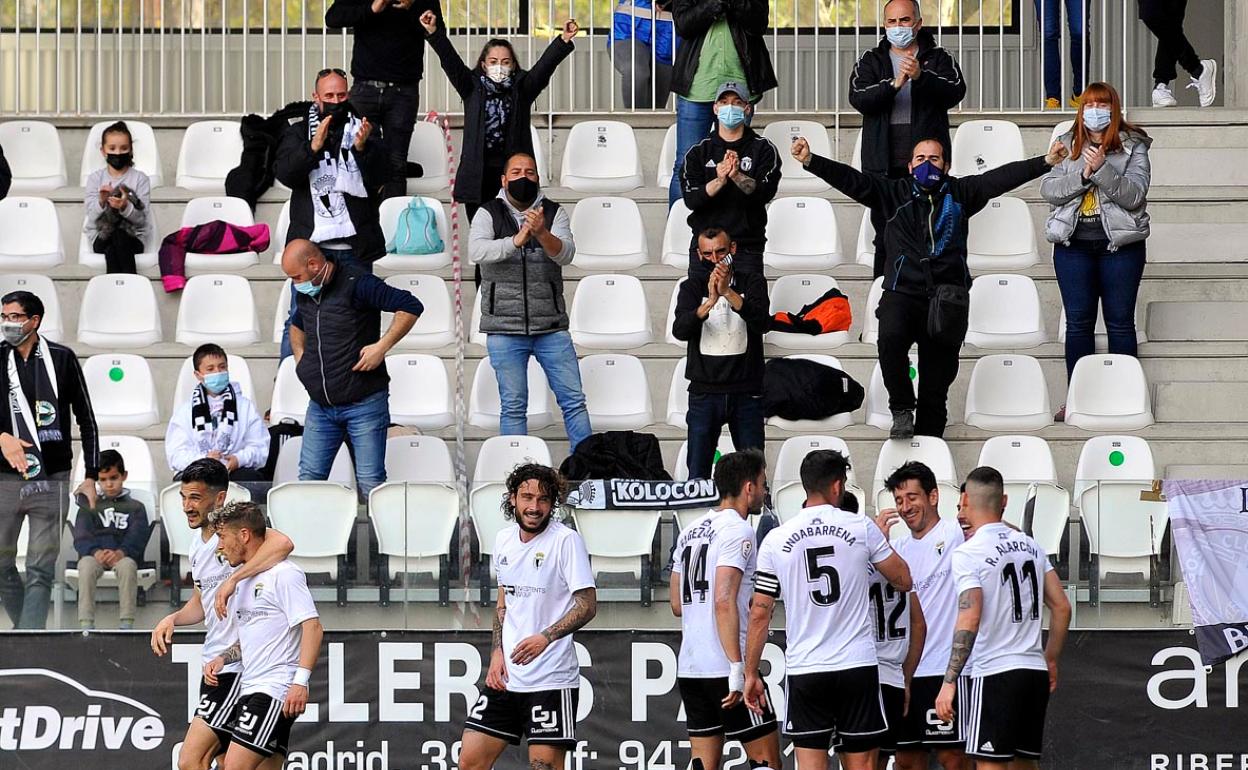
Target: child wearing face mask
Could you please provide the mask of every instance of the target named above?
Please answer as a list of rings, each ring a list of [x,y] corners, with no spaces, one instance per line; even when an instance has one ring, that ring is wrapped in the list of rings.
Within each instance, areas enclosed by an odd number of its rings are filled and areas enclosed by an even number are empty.
[[[131,134],[123,120],[107,126],[102,134],[101,151],[106,165],[90,173],[85,188],[85,212],[84,231],[94,252],[105,256],[106,273],[137,273],[135,256],[142,252],[150,223],[150,183],[147,175],[134,166]]]

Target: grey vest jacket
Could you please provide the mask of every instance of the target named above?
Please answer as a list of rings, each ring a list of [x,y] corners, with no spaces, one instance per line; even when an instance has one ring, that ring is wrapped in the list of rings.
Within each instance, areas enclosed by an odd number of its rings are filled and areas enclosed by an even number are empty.
[[[482,305],[481,332],[488,333],[534,335],[566,330],[570,327],[563,292],[562,268],[547,255],[535,238],[531,238],[517,255],[500,262],[480,264]],[[500,198],[494,198],[480,206],[492,216],[495,238],[513,237],[519,229],[509,209]],[[541,204],[547,227],[551,226],[559,204],[544,198]]]
[[[1104,163],[1091,178],[1092,189],[1097,197],[1103,226],[1112,251],[1124,245],[1146,239],[1150,232],[1147,198],[1151,177],[1151,168],[1148,154],[1151,138],[1123,133],[1123,150],[1107,155]],[[1048,242],[1068,245],[1075,230],[1083,197],[1089,188],[1082,180],[1083,159],[1067,158],[1052,169],[1042,180],[1040,192],[1052,208],[1044,228]],[[1073,147],[1073,135],[1067,132],[1060,140],[1068,148]]]

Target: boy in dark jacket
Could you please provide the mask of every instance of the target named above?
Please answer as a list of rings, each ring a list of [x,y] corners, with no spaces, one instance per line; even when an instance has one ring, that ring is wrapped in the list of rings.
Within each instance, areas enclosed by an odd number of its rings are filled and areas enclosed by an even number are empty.
[[[142,502],[132,499],[124,485],[128,477],[122,456],[115,450],[104,450],[101,454],[98,478],[100,494],[94,507],[87,507],[82,497],[74,526],[74,546],[78,554],[79,587],[78,608],[80,627],[89,629],[95,627],[95,589],[100,578],[106,570],[112,570],[116,576],[119,596],[121,629],[132,629],[136,612],[138,569],[142,562],[150,531],[146,509]]]

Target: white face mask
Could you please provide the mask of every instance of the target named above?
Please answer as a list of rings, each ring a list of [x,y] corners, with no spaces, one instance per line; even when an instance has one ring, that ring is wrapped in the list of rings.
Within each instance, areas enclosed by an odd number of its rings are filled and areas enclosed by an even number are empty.
[[[505,65],[499,64],[486,65],[486,74],[489,79],[496,83],[504,83],[511,75],[511,69]]]

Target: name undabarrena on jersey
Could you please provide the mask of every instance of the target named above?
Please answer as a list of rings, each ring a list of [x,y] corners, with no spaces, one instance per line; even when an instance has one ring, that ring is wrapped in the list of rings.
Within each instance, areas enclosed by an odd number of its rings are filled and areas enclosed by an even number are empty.
[[[825,524],[818,518],[814,518],[809,525],[794,532],[787,538],[781,548],[787,554],[802,541],[807,538],[818,537],[833,537],[841,539],[851,546],[857,543],[857,536],[845,528],[835,524]]]

